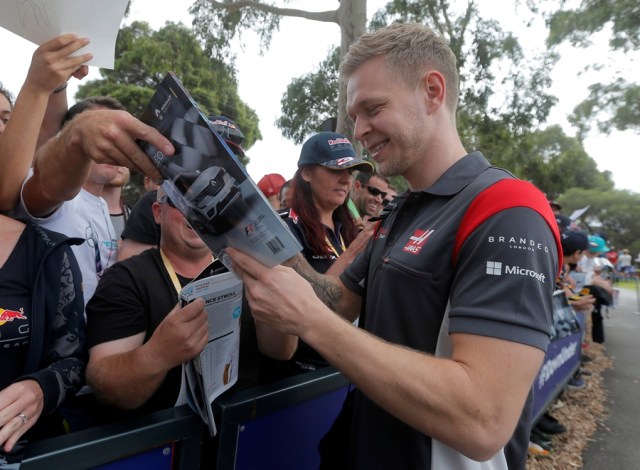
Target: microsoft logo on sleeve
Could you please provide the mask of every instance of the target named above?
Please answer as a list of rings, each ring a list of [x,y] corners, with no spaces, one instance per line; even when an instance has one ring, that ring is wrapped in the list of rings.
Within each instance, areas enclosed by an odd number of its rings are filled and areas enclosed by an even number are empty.
[[[545,283],[546,277],[544,273],[539,273],[533,270],[521,267],[522,266],[514,266],[504,265],[504,275],[515,275],[534,278],[542,283]],[[486,270],[486,275],[501,276],[503,273],[503,262],[487,261]]]
[[[502,274],[502,262],[487,261],[486,272],[486,274],[490,275],[501,276]]]

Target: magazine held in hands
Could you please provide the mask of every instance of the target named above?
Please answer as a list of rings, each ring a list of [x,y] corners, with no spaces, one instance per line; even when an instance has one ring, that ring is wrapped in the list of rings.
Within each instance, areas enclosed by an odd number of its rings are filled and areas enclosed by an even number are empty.
[[[168,156],[147,142],[139,142],[140,146],[160,171],[164,179],[162,186],[173,203],[181,212],[218,259],[231,269],[224,251],[226,247],[233,247],[248,254],[270,268],[285,261],[301,251],[302,247],[247,174],[246,170],[216,131],[174,74],[170,72],[158,87],[147,108],[141,116],[141,121],[155,128],[171,141],[176,151],[173,156]]]
[[[212,436],[217,433],[211,404],[219,395],[233,386],[238,379],[239,363],[240,323],[242,307],[242,282],[224,267],[220,261],[216,260],[180,291],[180,306],[184,306],[199,297],[204,298],[209,327],[209,336],[207,345],[201,353],[183,366],[183,377],[180,395],[177,404],[188,403],[207,425]]]
[[[233,273],[224,249],[232,247],[244,252],[267,266],[276,266],[301,251],[302,247],[250,178],[245,169],[173,73],[169,73],[158,87],[147,108],[141,117],[141,121],[155,128],[171,141],[176,151],[172,157],[166,155],[149,143],[140,141],[139,145],[159,170],[164,179],[162,186],[175,207],[184,215],[189,223],[218,259],[180,291],[180,301],[183,306],[201,296],[204,300],[209,326],[209,337],[207,346],[197,357],[183,365],[183,379],[178,404],[189,403],[209,427],[211,435],[215,435],[216,429],[211,406],[213,400],[237,382],[239,363],[240,323],[242,300],[242,283]]]

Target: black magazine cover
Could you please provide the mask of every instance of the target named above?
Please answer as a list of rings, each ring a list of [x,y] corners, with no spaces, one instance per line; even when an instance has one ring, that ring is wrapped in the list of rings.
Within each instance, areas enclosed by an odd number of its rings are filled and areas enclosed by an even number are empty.
[[[248,175],[246,170],[216,131],[174,74],[170,72],[158,87],[147,108],[141,116],[141,121],[155,128],[171,141],[176,151],[173,156],[167,156],[147,142],[139,142],[140,146],[158,168],[165,180],[162,186],[171,200],[187,219],[193,228],[219,259],[230,269],[224,251],[229,246],[245,252],[265,265],[272,267],[292,257],[302,249],[297,240],[271,206]]]

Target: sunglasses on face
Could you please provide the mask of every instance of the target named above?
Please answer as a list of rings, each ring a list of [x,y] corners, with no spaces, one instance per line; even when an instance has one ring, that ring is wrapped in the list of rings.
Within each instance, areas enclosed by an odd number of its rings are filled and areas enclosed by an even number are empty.
[[[381,196],[382,200],[384,201],[387,195],[387,192],[382,191],[379,189],[375,187],[366,184],[362,184],[368,191],[373,197]]]

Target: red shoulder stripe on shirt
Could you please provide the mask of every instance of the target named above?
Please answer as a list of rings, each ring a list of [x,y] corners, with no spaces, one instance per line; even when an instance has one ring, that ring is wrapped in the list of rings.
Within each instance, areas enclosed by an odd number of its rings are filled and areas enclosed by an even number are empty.
[[[545,219],[553,234],[558,252],[559,271],[562,265],[562,250],[559,232],[555,217],[546,198],[542,192],[532,184],[518,179],[502,179],[478,194],[469,206],[462,220],[456,236],[452,258],[455,266],[459,252],[464,242],[477,227],[493,215],[503,210],[516,207],[528,207],[537,212]]]

